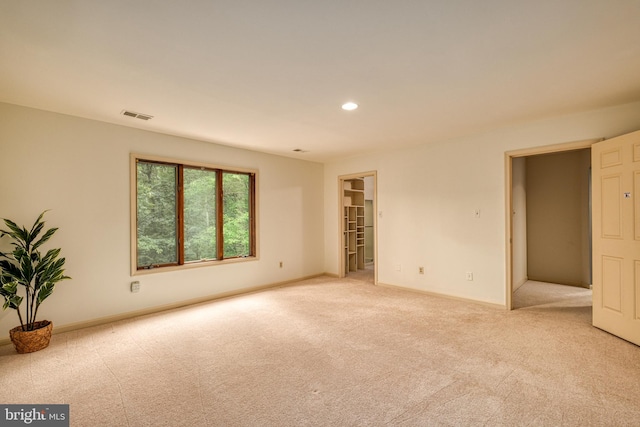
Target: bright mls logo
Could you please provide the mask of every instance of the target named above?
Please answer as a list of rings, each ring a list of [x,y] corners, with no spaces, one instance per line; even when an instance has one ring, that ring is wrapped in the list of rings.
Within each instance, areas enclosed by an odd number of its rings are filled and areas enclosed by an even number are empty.
[[[26,425],[44,427],[69,427],[69,405],[65,404],[45,405],[17,405],[0,405],[0,426],[22,426]]]

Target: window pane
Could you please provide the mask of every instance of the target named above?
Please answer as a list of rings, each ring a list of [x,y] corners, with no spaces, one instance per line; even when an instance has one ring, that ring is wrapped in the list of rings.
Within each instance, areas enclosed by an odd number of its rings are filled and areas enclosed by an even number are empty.
[[[184,194],[184,233],[185,237],[184,252],[185,262],[207,259],[215,259],[217,255],[216,234],[216,171],[187,168],[184,168],[183,176]]]
[[[250,204],[250,185],[249,174],[223,172],[223,232],[224,254],[225,258],[245,256],[250,256],[250,224],[249,220]]]
[[[137,167],[137,263],[139,268],[162,264],[173,264],[178,262],[176,206],[177,166],[145,162],[138,162]]]

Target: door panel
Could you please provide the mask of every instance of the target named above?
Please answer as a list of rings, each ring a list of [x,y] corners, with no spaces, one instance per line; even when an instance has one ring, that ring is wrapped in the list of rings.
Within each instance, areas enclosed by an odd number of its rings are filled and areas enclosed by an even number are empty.
[[[634,171],[634,191],[632,197],[634,201],[634,214],[635,220],[634,231],[635,229],[634,236],[636,241],[640,241],[640,179],[640,171]],[[640,157],[637,161],[640,164]]]
[[[604,308],[620,313],[622,312],[621,296],[622,294],[622,275],[623,259],[605,256],[602,256],[602,282],[607,284],[607,286],[603,288],[603,299],[602,304]]]
[[[640,321],[640,310],[637,309],[640,307],[640,261],[636,260],[635,263],[635,280],[634,284],[635,298],[635,307],[636,309],[634,313],[635,319]]]
[[[640,346],[640,131],[597,143],[592,146],[593,200],[592,210],[593,218],[593,325]]]
[[[621,151],[619,147],[614,148],[606,151],[601,152],[601,168],[605,168],[623,164],[622,163],[621,156]]]
[[[602,238],[622,238],[621,197],[620,199],[621,187],[621,175],[610,176],[602,177],[602,193],[601,197],[602,201]]]

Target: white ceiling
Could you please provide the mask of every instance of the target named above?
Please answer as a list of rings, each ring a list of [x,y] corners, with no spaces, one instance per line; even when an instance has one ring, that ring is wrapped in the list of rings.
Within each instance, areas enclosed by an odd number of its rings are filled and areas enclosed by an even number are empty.
[[[526,121],[640,100],[640,0],[340,0],[221,0],[127,0],[0,0],[0,101],[213,142],[321,162],[369,151],[440,141]],[[123,108],[155,117],[147,122],[120,115]],[[339,106],[350,99],[361,106],[354,112],[343,112]],[[294,154],[296,147],[309,152]]]

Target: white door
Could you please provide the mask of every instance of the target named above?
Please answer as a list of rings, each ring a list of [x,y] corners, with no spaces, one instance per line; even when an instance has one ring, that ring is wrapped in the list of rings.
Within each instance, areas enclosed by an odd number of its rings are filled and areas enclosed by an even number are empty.
[[[640,346],[640,130],[633,133],[596,143],[592,147],[592,165],[593,265],[593,325]]]

